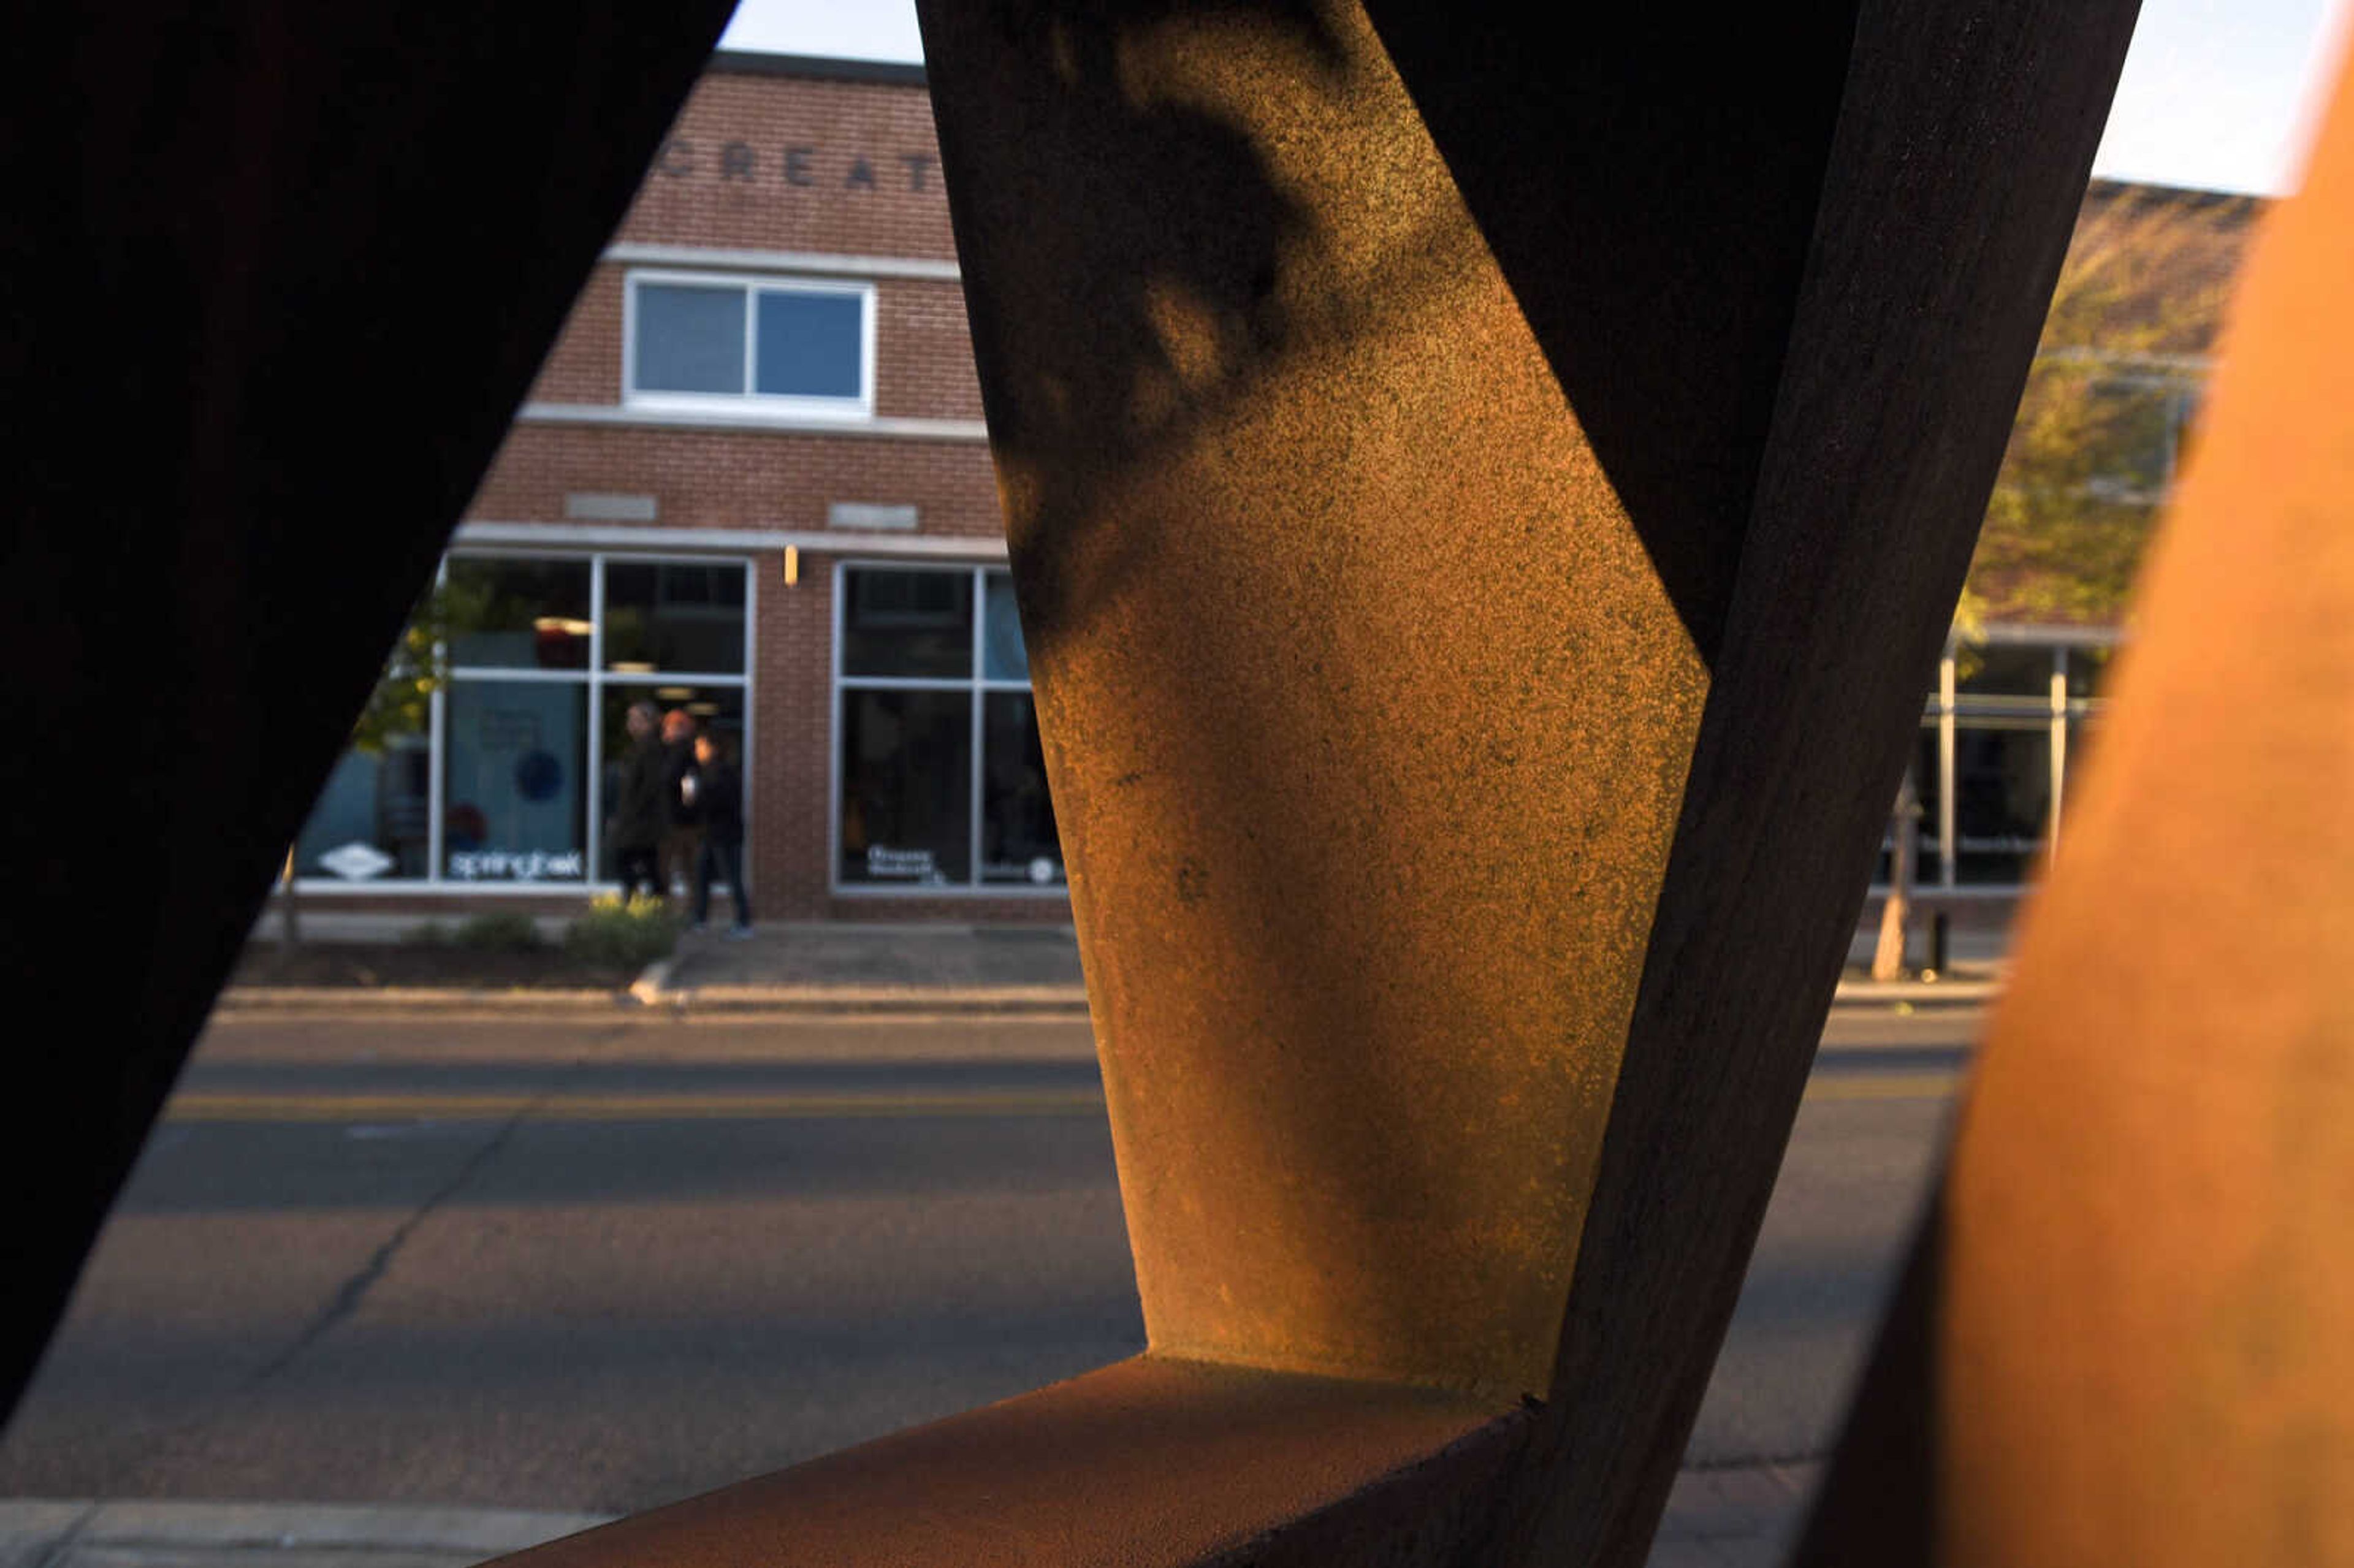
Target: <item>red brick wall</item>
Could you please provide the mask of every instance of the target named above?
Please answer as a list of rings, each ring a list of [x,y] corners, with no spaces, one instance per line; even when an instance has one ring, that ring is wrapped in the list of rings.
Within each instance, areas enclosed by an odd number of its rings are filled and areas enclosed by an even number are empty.
[[[706,76],[691,98],[616,240],[656,245],[952,260],[954,256],[928,97],[920,87],[721,72]],[[788,429],[526,422],[514,427],[466,514],[471,520],[562,524],[567,492],[652,494],[661,528],[822,530],[831,502],[917,505],[923,535],[1001,539],[1003,527],[985,444]],[[753,733],[746,776],[753,812],[748,856],[759,918],[1068,922],[1063,898],[834,897],[828,886],[833,558],[805,555],[795,587],[784,584],[780,550],[756,554]],[[977,420],[981,412],[960,286],[950,280],[878,278],[876,288],[876,412],[881,417]],[[615,407],[620,402],[624,265],[597,267],[531,393],[532,402]],[[873,176],[872,185],[851,177],[860,158]]]
[[[560,523],[569,492],[620,493],[656,496],[660,527],[823,529],[829,503],[835,501],[917,504],[921,534],[983,539],[1002,538],[1002,525],[988,450],[981,443],[777,430],[704,430],[645,426],[517,425],[511,431],[467,512],[469,520]]]
[[[755,764],[746,780],[753,809],[748,858],[760,918],[807,919],[822,917],[824,899],[828,816],[829,698],[832,602],[831,562],[804,557],[796,586],[784,585],[781,553],[757,556],[758,605],[755,648],[756,731],[752,740]]]
[[[705,76],[689,98],[616,238],[646,243],[952,260],[955,254],[928,92],[921,86],[785,78],[717,71]],[[861,159],[873,177],[872,185],[855,179]],[[734,167],[726,163],[731,143],[737,152]]]

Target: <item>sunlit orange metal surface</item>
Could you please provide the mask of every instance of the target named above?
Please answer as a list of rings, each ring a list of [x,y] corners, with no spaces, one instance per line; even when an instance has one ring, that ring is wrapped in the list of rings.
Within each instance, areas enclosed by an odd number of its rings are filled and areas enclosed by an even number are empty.
[[[2140,591],[2134,643],[2094,748],[2090,783],[2026,931],[2015,980],[1975,1079],[1950,1177],[1935,1392],[1938,1559],[1959,1565],[2354,1563],[2354,94],[2342,83],[2303,191],[2268,220],[2230,324],[2200,448]]]
[[[908,1568],[967,1568],[973,1564],[1094,1564],[1103,1568],[1173,1568],[1208,1563],[1447,1562],[1460,1539],[1480,1535],[1518,1436],[1520,1414],[1427,1390],[1245,1371],[1148,1358],[1119,1363],[1084,1377],[613,1524],[507,1559],[518,1568],[813,1568],[849,1563]],[[1265,1539],[1281,1528],[1290,1536],[1280,1547]]]
[[[1338,5],[1058,19],[1051,45],[1007,53],[972,6],[938,22],[939,48],[991,60],[1011,106],[1041,121],[1035,152],[1058,193],[1098,150],[1134,146],[1137,191],[978,260],[991,316],[1063,328],[1004,335],[983,362],[1034,687],[1098,1033],[1147,1326],[1157,1351],[1516,1394],[1543,1392],[1705,678],[1701,659],[1411,101],[1362,10]],[[1190,191],[1168,183],[1191,160],[1217,172]]]

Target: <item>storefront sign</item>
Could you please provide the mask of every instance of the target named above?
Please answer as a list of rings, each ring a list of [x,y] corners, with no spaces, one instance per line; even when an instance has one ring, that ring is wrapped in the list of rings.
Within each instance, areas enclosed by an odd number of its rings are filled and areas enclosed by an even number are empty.
[[[878,878],[904,878],[928,881],[941,881],[933,851],[926,849],[897,849],[877,844],[869,846],[865,853],[868,876]]]
[[[655,171],[667,179],[756,185],[810,187],[873,192],[885,186],[924,195],[938,189],[936,156],[927,154],[840,154],[807,145],[763,149],[747,142],[704,143],[675,137],[664,144],[654,164]]]
[[[378,876],[396,863],[394,859],[371,844],[354,840],[318,856],[318,863],[339,877],[350,881],[362,881]]]
[[[505,881],[527,883],[544,881],[578,881],[585,879],[585,857],[580,851],[546,852],[538,850],[516,852],[493,850],[451,853],[448,858],[450,877],[462,881]]]

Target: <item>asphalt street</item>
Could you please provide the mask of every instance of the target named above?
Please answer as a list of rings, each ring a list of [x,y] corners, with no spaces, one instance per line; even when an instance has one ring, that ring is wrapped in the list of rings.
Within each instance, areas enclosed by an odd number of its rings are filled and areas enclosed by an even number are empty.
[[[0,1496],[217,1498],[453,1503],[533,1509],[639,1510],[1128,1356],[1143,1346],[1098,1083],[1084,1022],[1048,1018],[359,1020],[317,1015],[217,1020],[110,1224],[35,1388],[0,1443]],[[1687,1463],[1715,1466],[1821,1454],[1925,1183],[1977,1012],[1853,1010],[1836,1014]]]

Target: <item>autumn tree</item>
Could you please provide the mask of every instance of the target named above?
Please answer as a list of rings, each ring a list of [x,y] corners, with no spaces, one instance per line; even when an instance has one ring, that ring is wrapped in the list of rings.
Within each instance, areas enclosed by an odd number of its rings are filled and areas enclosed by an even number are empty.
[[[2100,182],[2090,190],[2048,313],[1954,623],[1965,677],[1975,659],[1973,644],[1992,621],[2113,627],[2125,621],[2132,584],[2175,472],[2222,318],[2231,282],[2259,207],[2253,197]],[[1895,855],[1872,973],[1892,979],[1903,969],[1908,943],[1914,856]],[[1909,846],[1919,811],[1910,776],[1894,821],[1900,846]]]
[[[349,742],[352,748],[370,757],[381,757],[402,737],[424,736],[429,730],[433,695],[447,684],[450,673],[450,646],[455,637],[482,624],[487,607],[487,591],[478,587],[438,580],[418,601],[355,718]],[[300,943],[300,905],[294,849],[290,844],[282,864],[279,896],[281,946],[291,948]]]
[[[2132,583],[2179,456],[2179,438],[2196,407],[2232,276],[2257,207],[2254,198],[2106,184],[2094,188],[2064,261],[1982,529],[1956,620],[1965,637],[1991,620],[2115,625],[2123,619]]]

